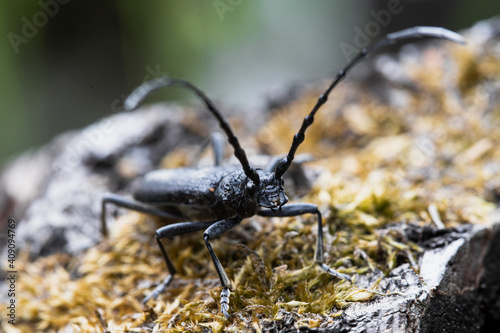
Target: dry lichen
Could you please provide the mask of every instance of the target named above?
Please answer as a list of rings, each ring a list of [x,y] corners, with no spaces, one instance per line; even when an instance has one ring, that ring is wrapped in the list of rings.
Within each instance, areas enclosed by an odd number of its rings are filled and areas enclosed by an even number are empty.
[[[308,167],[319,169],[321,175],[308,195],[299,200],[318,204],[324,214],[325,236],[325,256],[329,265],[345,273],[357,276],[380,270],[386,273],[404,262],[410,263],[416,269],[420,248],[395,230],[380,228],[394,222],[439,223],[429,212],[429,207],[436,207],[442,222],[447,228],[464,223],[484,223],[497,205],[500,186],[500,130],[500,109],[496,99],[500,72],[499,52],[493,48],[477,51],[471,46],[451,46],[439,49],[430,48],[421,54],[408,56],[397,66],[403,79],[382,82],[387,94],[381,96],[357,83],[345,82],[334,93],[329,103],[322,109],[299,152],[312,152],[317,160]],[[351,302],[367,301],[379,295],[377,282],[368,291],[332,278],[313,264],[316,235],[314,218],[307,216],[292,218],[251,218],[213,243],[233,284],[230,307],[234,318],[228,321],[219,312],[219,283],[200,233],[169,239],[167,247],[179,271],[176,279],[163,295],[143,308],[139,301],[167,274],[163,261],[152,236],[159,222],[135,213],[128,213],[117,220],[110,239],[78,256],[54,255],[29,262],[26,257],[19,258],[18,305],[19,310],[16,328],[2,323],[5,332],[53,331],[100,332],[200,332],[206,330],[236,332],[245,329],[260,331],[262,320],[279,320],[284,310],[302,314],[297,326],[317,327],[324,321],[336,316]],[[317,96],[316,90],[277,111],[256,137],[262,150],[273,154],[287,151],[292,136]],[[181,151],[171,155],[174,165],[185,160]]]

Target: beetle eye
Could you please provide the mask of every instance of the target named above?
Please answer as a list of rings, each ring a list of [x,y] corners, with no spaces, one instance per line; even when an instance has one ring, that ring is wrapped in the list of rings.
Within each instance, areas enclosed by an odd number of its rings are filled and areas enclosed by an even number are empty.
[[[273,191],[275,187],[272,185],[267,185],[265,188],[266,191]]]

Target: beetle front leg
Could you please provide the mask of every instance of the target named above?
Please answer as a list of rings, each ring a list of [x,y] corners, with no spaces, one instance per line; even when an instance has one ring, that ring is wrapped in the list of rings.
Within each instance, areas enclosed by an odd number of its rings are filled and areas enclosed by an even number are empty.
[[[350,277],[331,268],[324,263],[323,227],[321,214],[316,205],[307,203],[297,203],[295,204],[289,204],[281,208],[281,211],[273,211],[270,209],[263,209],[258,212],[258,216],[277,217],[286,217],[297,216],[309,213],[317,215],[318,234],[315,255],[315,262],[325,271],[334,276],[352,282]]]
[[[221,311],[226,318],[231,318],[227,311],[229,310],[229,300],[230,290],[231,283],[228,277],[217,256],[213,250],[211,245],[209,241],[214,238],[228,231],[241,222],[243,220],[239,217],[236,217],[219,221],[213,224],[205,230],[204,234],[203,234],[206,245],[220,279],[223,289],[220,294],[221,298]]]
[[[204,229],[214,223],[214,221],[210,221],[208,222],[184,222],[176,223],[162,227],[157,230],[155,235],[156,239],[161,251],[168,270],[169,274],[154,290],[143,299],[142,303],[144,304],[151,299],[156,299],[159,294],[163,292],[173,279],[173,276],[177,271],[166,251],[161,239],[189,233]]]

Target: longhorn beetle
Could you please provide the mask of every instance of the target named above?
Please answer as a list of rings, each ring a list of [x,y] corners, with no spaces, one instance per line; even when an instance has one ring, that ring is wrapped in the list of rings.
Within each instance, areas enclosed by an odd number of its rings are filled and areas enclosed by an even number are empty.
[[[267,170],[253,168],[249,163],[245,153],[230,126],[210,99],[199,89],[188,81],[163,77],[146,82],[137,88],[125,101],[125,109],[134,110],[151,92],[166,86],[178,85],[194,93],[217,120],[233,148],[241,167],[219,165],[222,158],[222,140],[215,135],[212,142],[216,158],[215,166],[199,168],[193,167],[153,171],[145,175],[133,193],[134,201],[114,194],[105,194],[102,200],[102,232],[105,237],[108,233],[105,219],[107,203],[163,218],[175,219],[177,222],[159,228],[156,232],[156,239],[167,267],[168,275],[149,295],[144,298],[143,303],[156,298],[171,282],[176,270],[162,243],[163,238],[204,230],[203,237],[207,248],[222,284],[221,299],[221,312],[229,318],[230,281],[211,245],[210,241],[228,231],[240,223],[243,219],[256,215],[268,217],[288,217],[306,214],[315,214],[317,218],[317,240],[314,260],[324,271],[336,277],[350,281],[350,277],[334,270],[324,263],[322,217],[317,205],[309,203],[294,203],[286,205],[288,199],[285,193],[283,177],[293,161],[296,151],[304,139],[307,128],[313,123],[316,112],[327,100],[330,93],[352,67],[370,52],[403,39],[419,37],[433,37],[445,39],[462,44],[466,43],[459,34],[440,27],[415,27],[389,34],[383,39],[369,47],[363,49],[341,70],[337,74],[332,82],[319,98],[312,110],[305,118],[299,130],[294,136],[290,149],[286,157],[279,159]]]

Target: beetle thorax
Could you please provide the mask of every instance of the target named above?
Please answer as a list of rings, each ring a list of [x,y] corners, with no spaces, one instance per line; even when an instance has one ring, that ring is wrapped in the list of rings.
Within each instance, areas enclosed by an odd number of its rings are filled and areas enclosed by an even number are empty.
[[[217,188],[216,195],[220,203],[219,207],[224,210],[223,214],[226,216],[238,215],[241,217],[249,217],[255,215],[258,210],[258,204],[253,195],[249,194],[247,187],[248,178],[242,170],[229,174],[222,179]]]

